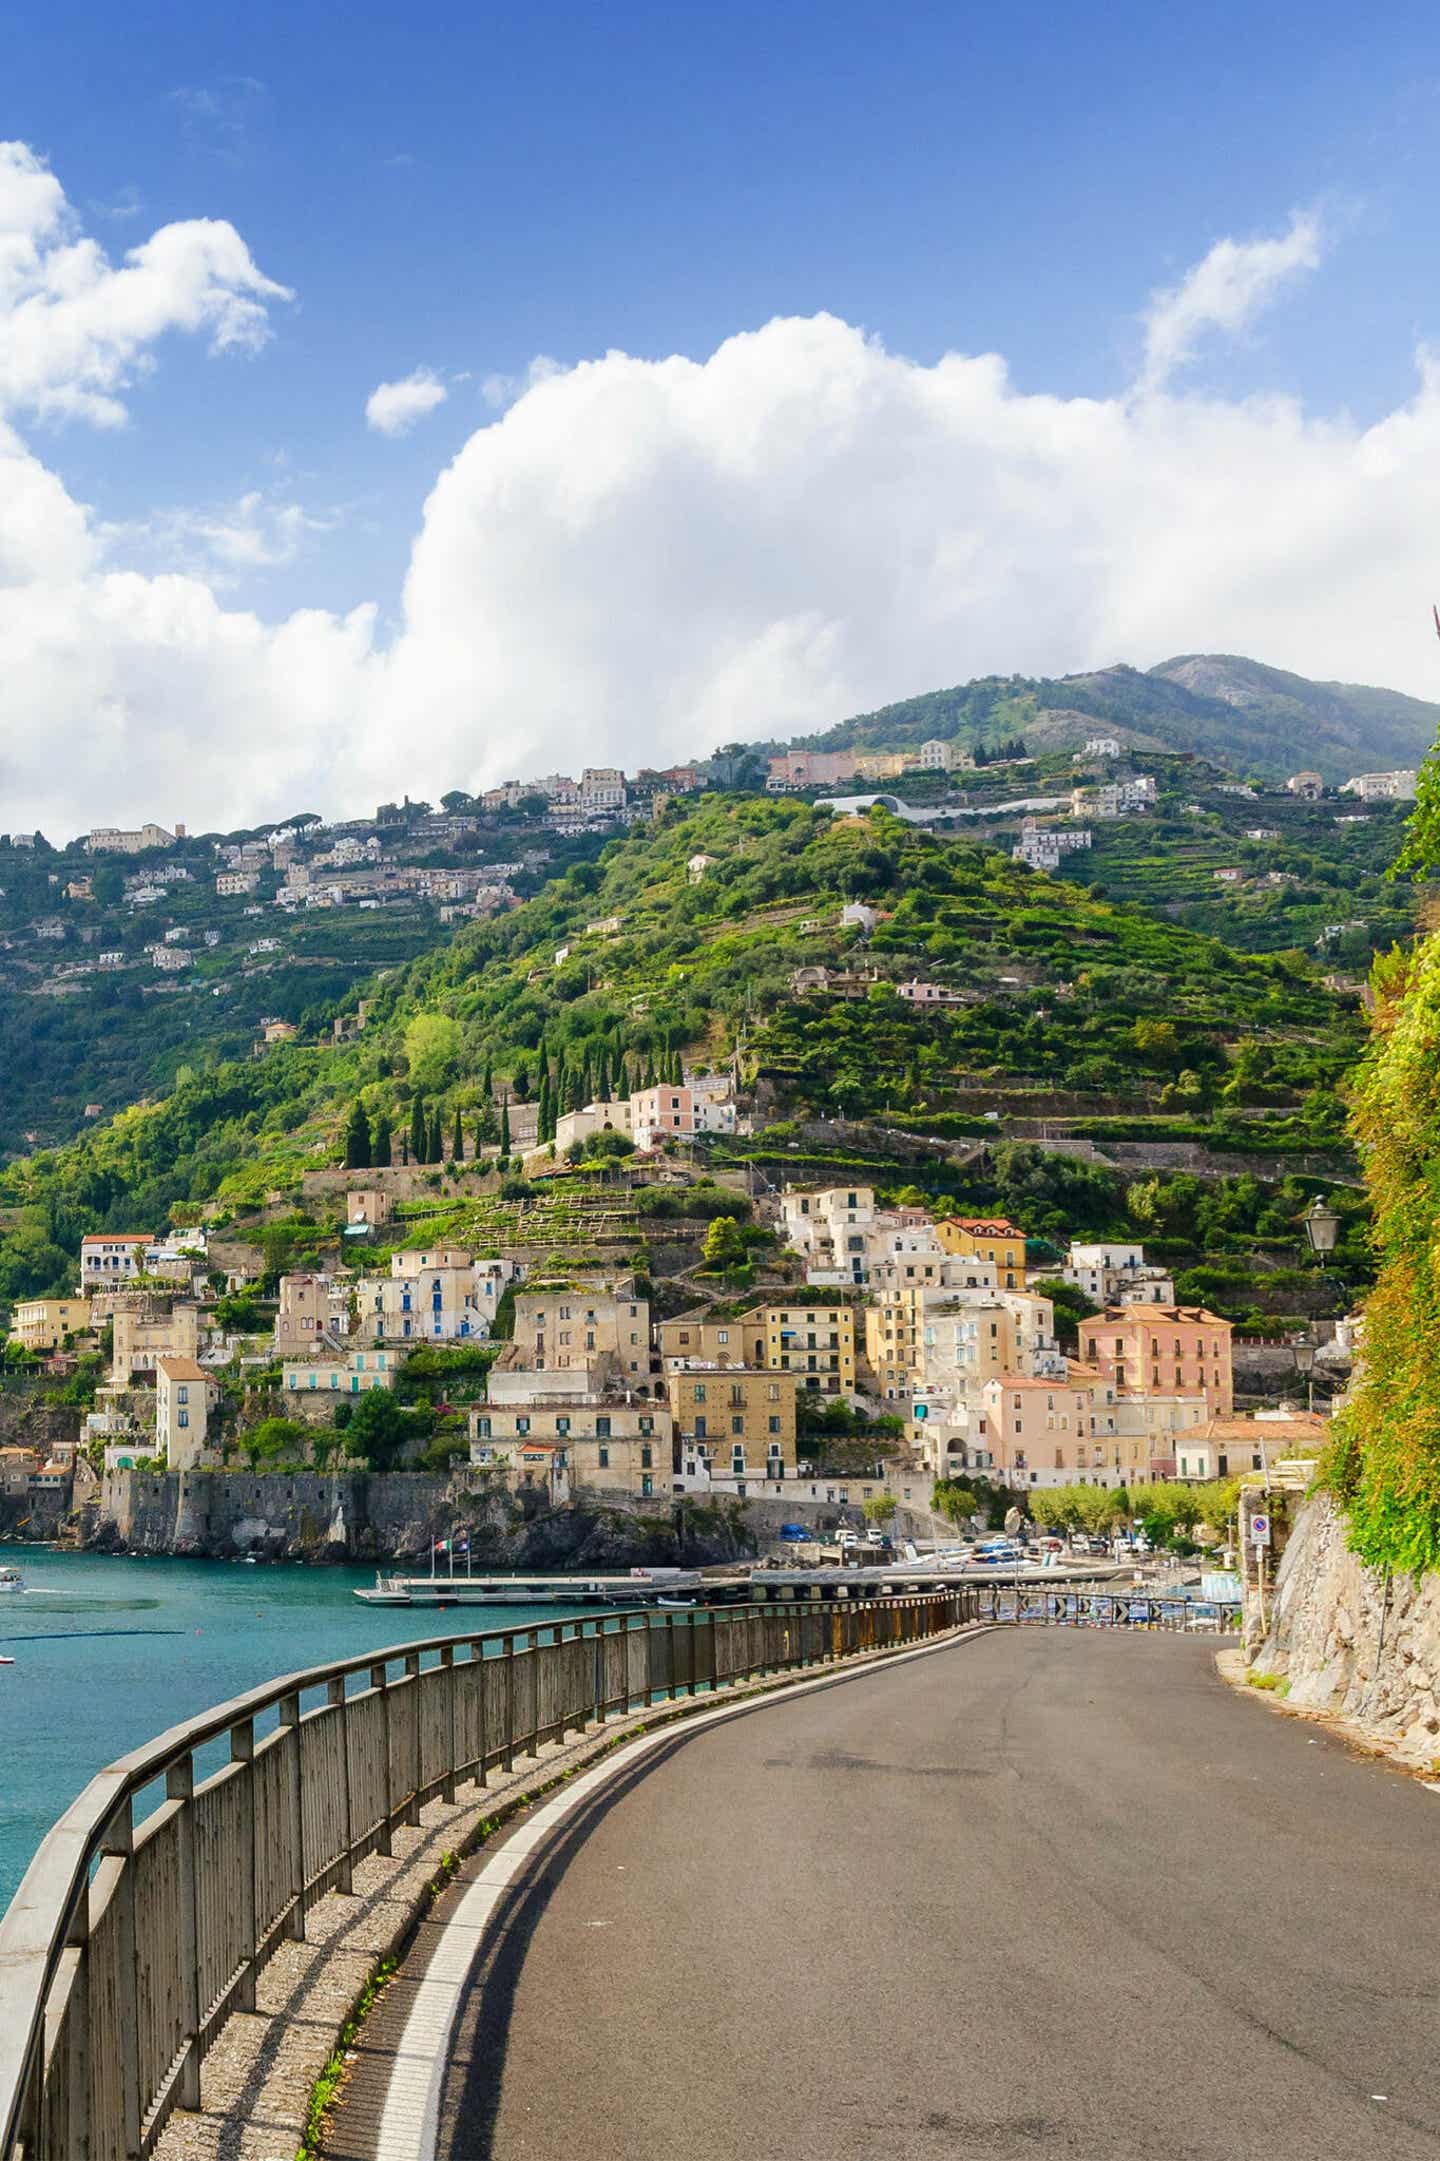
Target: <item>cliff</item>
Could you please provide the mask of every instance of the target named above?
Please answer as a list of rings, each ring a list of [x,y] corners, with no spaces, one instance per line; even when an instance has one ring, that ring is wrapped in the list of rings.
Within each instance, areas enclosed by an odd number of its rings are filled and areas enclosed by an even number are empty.
[[[1335,1714],[1387,1745],[1407,1761],[1430,1768],[1440,1759],[1440,1576],[1430,1573],[1418,1578],[1364,1565],[1348,1547],[1348,1519],[1327,1494],[1310,1496],[1301,1506],[1279,1567],[1265,1635],[1251,1671],[1283,1677],[1290,1705]]]
[[[523,1568],[602,1570],[646,1564],[726,1561],[755,1550],[734,1507],[656,1504],[643,1512],[620,1494],[558,1509],[511,1494],[485,1474],[462,1467],[447,1473],[343,1474],[109,1473],[82,1540],[91,1550],[224,1558],[248,1555],[274,1560],[363,1563],[397,1561],[425,1568],[439,1539],[468,1540],[475,1571]]]

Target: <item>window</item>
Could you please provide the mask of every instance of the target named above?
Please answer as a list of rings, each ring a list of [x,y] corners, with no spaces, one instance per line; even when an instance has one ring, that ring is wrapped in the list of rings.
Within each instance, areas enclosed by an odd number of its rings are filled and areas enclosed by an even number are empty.
[[[596,1436],[602,1438],[608,1438],[611,1433],[611,1420],[609,1415],[597,1415],[596,1422]]]
[[[768,1421],[768,1431],[772,1434],[779,1434],[781,1431],[781,1420],[777,1417],[771,1416]]]
[[[556,1429],[557,1435],[563,1437],[568,1435],[570,1431],[570,1420],[568,1416],[559,1416],[556,1421]]]
[[[704,1415],[696,1417],[694,1424],[694,1432],[696,1440],[704,1440],[707,1436],[707,1421]]]
[[[598,1450],[598,1465],[600,1469],[608,1469],[610,1460],[610,1452],[608,1446],[601,1445]]]
[[[642,1469],[647,1469],[653,1467],[653,1448],[648,1445],[642,1445],[641,1452],[641,1461]]]
[[[732,1416],[731,1423],[732,1435],[738,1435],[743,1437],[745,1430],[745,1420],[743,1414]]]
[[[706,1401],[706,1384],[700,1383],[695,1385],[694,1390],[694,1401],[697,1403],[702,1403]]]
[[[516,1434],[520,1437],[529,1436],[531,1423],[528,1416],[518,1416],[516,1420]]]
[[[491,1438],[491,1421],[489,1417],[480,1417],[477,1421],[477,1438],[487,1439]]]
[[[188,1428],[189,1424],[189,1415],[187,1409],[181,1409],[178,1414],[178,1426],[182,1429]]]
[[[654,1483],[652,1475],[642,1475],[641,1482],[641,1491],[642,1497],[652,1497],[654,1488]]]

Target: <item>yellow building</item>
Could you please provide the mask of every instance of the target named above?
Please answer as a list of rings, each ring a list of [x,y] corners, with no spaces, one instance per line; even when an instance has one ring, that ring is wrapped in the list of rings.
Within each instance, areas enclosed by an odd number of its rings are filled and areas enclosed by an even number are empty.
[[[693,1316],[660,1323],[656,1331],[661,1357],[665,1364],[697,1360],[722,1366],[761,1366],[770,1362],[766,1356],[766,1332],[761,1314],[753,1314],[720,1323]]]
[[[977,1256],[995,1264],[999,1287],[1003,1289],[1024,1289],[1026,1280],[1026,1243],[1024,1231],[1004,1218],[966,1218],[955,1216],[940,1219],[935,1226],[939,1241],[945,1253]]]
[[[790,1477],[796,1474],[796,1376],[784,1372],[745,1370],[693,1362],[668,1368],[663,1382],[674,1419],[677,1453],[683,1475],[739,1480]]]
[[[87,1331],[91,1323],[91,1308],[89,1298],[77,1296],[70,1298],[34,1299],[18,1302],[12,1314],[11,1334],[27,1351],[46,1352],[59,1348],[65,1338]]]
[[[767,1305],[744,1317],[742,1324],[747,1345],[754,1343],[750,1364],[795,1374],[801,1388],[832,1394],[851,1393],[856,1385],[856,1319],[854,1307],[838,1302],[822,1304]]]
[[[564,1370],[593,1363],[598,1357],[613,1356],[628,1383],[647,1378],[650,1371],[650,1315],[648,1301],[582,1286],[547,1292],[524,1292],[516,1295],[513,1339],[516,1363],[529,1370]]]
[[[674,1451],[672,1415],[663,1404],[618,1396],[576,1394],[560,1397],[536,1397],[504,1403],[492,1401],[470,1415],[471,1463],[481,1468],[523,1473],[538,1448],[554,1451],[552,1485],[562,1481],[568,1493],[579,1487],[625,1492],[637,1498],[668,1496],[671,1489]]]

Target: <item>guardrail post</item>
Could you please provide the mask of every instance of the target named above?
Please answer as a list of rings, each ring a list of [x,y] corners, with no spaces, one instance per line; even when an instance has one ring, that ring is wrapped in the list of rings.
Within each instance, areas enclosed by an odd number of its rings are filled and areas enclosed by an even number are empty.
[[[456,1773],[458,1753],[458,1721],[454,1645],[447,1645],[440,1651],[440,1667],[445,1675],[444,1685],[448,1699],[449,1767],[442,1780],[441,1797],[445,1803],[453,1805],[456,1797]]]
[[[341,1675],[327,1683],[327,1703],[334,1711],[338,1722],[343,1816],[343,1847],[336,1888],[346,1895],[353,1894],[353,1872],[354,1838],[352,1788],[346,1685],[345,1676]]]
[[[100,1839],[99,1852],[103,1857],[116,1859],[120,1865],[114,1891],[117,1936],[117,1968],[123,1984],[127,1977],[134,2001],[139,1997],[135,1916],[134,1838],[131,1800],[127,1797],[116,1809]],[[116,2039],[121,2111],[121,2150],[128,2161],[140,2161],[142,2108],[140,2087],[137,2019],[133,2014],[120,2020]]]
[[[391,1740],[391,1706],[386,1664],[382,1661],[369,1668],[370,1687],[381,1697],[381,1743],[384,1805],[377,1850],[383,1857],[391,1857],[393,1849],[394,1800]]]
[[[305,1941],[305,1906],[307,1875],[304,1848],[304,1828],[300,1742],[300,1698],[298,1692],[283,1697],[279,1707],[279,1723],[287,1756],[286,1773],[290,1851],[292,1902],[286,1920],[285,1931],[290,1940]]]
[[[502,1767],[505,1772],[513,1771],[515,1760],[515,1650],[513,1633],[507,1633],[504,1639],[503,1663],[505,1676],[505,1720],[503,1744]]]
[[[199,1976],[199,1953],[193,1805],[194,1789],[193,1756],[188,1753],[169,1767],[166,1777],[166,1798],[182,1804],[176,1819],[179,1922],[179,1992],[185,2051],[180,2077],[179,2106],[192,2111],[200,2107]]]
[[[66,1935],[66,1957],[72,1961],[67,2029],[68,2047],[64,2072],[68,2101],[68,2114],[72,2161],[89,2161],[94,2150],[90,2108],[90,2058],[88,1896],[82,1893],[72,1914]],[[197,2100],[199,2051],[198,2038],[195,2052]]]
[[[593,1679],[594,1717],[597,1726],[605,1722],[607,1712],[604,1691],[604,1628],[603,1621],[596,1623],[592,1656]]]
[[[254,1778],[254,1721],[247,1719],[230,1728],[231,1761],[245,1767],[239,1781],[239,1814],[241,1938],[248,1947],[235,1999],[236,2009],[254,2012],[257,1966],[256,1869],[256,1832]]]
[[[481,1639],[473,1639],[470,1644],[470,1657],[476,1664],[477,1723],[477,1763],[473,1782],[477,1788],[484,1788],[488,1779],[488,1695],[487,1664]]]
[[[418,1652],[406,1653],[404,1661],[404,1672],[411,1685],[413,1704],[413,1747],[411,1753],[411,1787],[405,1813],[405,1822],[411,1826],[419,1826],[422,1747],[419,1680],[420,1670],[420,1656]]]

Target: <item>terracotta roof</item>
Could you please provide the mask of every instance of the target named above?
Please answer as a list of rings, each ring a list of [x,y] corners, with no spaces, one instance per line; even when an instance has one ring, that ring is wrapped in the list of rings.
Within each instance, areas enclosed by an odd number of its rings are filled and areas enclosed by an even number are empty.
[[[196,1361],[180,1356],[159,1357],[156,1362],[157,1369],[165,1374],[168,1379],[178,1381],[207,1380],[211,1377]]]
[[[958,1228],[981,1235],[1007,1237],[1023,1239],[1026,1235],[1022,1229],[1005,1218],[969,1218],[956,1215],[950,1215],[940,1219],[941,1222],[954,1224]]]

